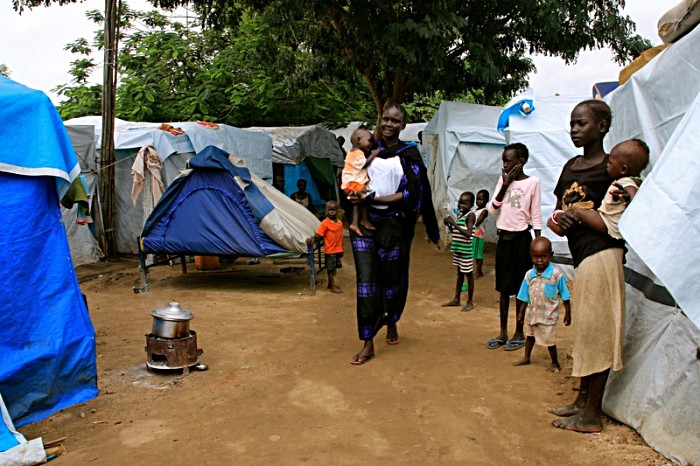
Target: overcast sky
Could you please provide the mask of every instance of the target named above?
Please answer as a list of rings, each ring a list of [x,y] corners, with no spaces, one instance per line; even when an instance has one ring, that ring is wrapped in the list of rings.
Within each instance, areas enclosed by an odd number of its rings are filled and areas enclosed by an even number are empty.
[[[88,0],[82,3],[62,6],[41,7],[30,11],[25,11],[21,16],[12,10],[11,0],[0,0],[0,64],[8,65],[13,79],[27,86],[44,91],[57,103],[58,99],[51,89],[70,81],[69,63],[77,57],[62,49],[66,44],[80,37],[84,37],[91,41],[96,27],[83,14],[89,9],[104,9],[104,0]],[[530,83],[537,96],[548,96],[556,94],[569,95],[590,95],[593,84],[604,81],[615,81],[621,68],[613,62],[611,53],[607,50],[582,52],[575,66],[566,66],[560,58],[536,56],[534,60],[538,71],[530,76]],[[655,0],[628,0],[624,13],[637,23],[637,32],[656,45],[661,43],[656,28],[659,17],[675,3]],[[128,3],[134,8],[146,9],[146,0],[132,0]]]

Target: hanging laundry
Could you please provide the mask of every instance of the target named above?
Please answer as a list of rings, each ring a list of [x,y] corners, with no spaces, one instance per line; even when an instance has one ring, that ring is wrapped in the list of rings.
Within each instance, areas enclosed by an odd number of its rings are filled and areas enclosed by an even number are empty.
[[[164,184],[161,179],[161,174],[162,162],[160,158],[157,154],[154,147],[150,145],[146,145],[140,149],[132,166],[133,185],[132,186],[132,201],[135,206],[144,186],[150,187],[150,195],[144,199],[144,213],[150,212],[160,199],[164,188]]]

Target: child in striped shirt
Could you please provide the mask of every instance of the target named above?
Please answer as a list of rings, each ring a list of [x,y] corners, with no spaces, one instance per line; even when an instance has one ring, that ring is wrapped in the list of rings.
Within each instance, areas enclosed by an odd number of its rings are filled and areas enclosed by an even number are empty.
[[[451,216],[447,216],[444,221],[450,230],[452,234],[451,252],[453,252],[453,263],[457,268],[457,278],[454,298],[449,302],[442,305],[445,306],[460,306],[460,296],[466,276],[468,299],[467,303],[462,309],[463,313],[473,310],[474,277],[473,274],[473,264],[474,254],[472,236],[474,226],[476,222],[476,217],[472,209],[475,198],[473,192],[463,192],[460,196],[458,204],[459,215],[456,221]]]

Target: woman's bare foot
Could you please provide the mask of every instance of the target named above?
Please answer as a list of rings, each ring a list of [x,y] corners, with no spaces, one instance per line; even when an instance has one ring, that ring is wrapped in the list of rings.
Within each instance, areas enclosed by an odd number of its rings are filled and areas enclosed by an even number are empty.
[[[581,409],[574,404],[561,407],[552,407],[548,408],[548,412],[557,416],[562,417],[566,417],[573,416],[578,414]]]
[[[552,423],[555,427],[582,433],[594,433],[601,432],[603,429],[602,421],[585,422],[580,415],[575,415],[573,416],[561,419],[555,419]]]
[[[330,292],[335,293],[340,293],[342,292],[339,286],[334,286],[330,288]]]
[[[364,236],[361,231],[359,227],[360,226],[354,225],[356,224],[352,224],[349,226],[349,230],[356,234],[356,235],[361,237]]]
[[[362,220],[360,222],[363,227],[368,230],[374,230],[376,229],[374,225],[368,221]]]
[[[460,306],[460,302],[458,299],[454,299],[450,301],[441,305],[443,307],[455,307]]]
[[[472,310],[473,310],[474,307],[472,302],[468,302],[461,310],[463,312],[468,312]]]
[[[554,373],[558,373],[561,371],[561,367],[559,364],[555,364],[553,362],[547,369],[548,372]]]
[[[529,365],[531,362],[529,358],[524,357],[524,358],[521,359],[512,363],[513,366],[518,366]]]

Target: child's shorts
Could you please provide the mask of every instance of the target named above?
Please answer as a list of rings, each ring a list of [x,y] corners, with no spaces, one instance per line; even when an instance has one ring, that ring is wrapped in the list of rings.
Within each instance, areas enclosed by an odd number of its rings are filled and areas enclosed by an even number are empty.
[[[539,323],[532,325],[525,322],[525,335],[529,337],[534,336],[536,344],[543,346],[553,346],[556,344],[555,333],[555,325],[552,325]]]
[[[333,272],[337,269],[342,268],[342,264],[341,259],[344,253],[337,253],[333,254],[325,254],[325,265],[328,272]]]
[[[484,250],[485,240],[484,238],[476,237],[472,237],[472,242],[474,250],[474,259],[479,260],[483,260],[483,256]]]

